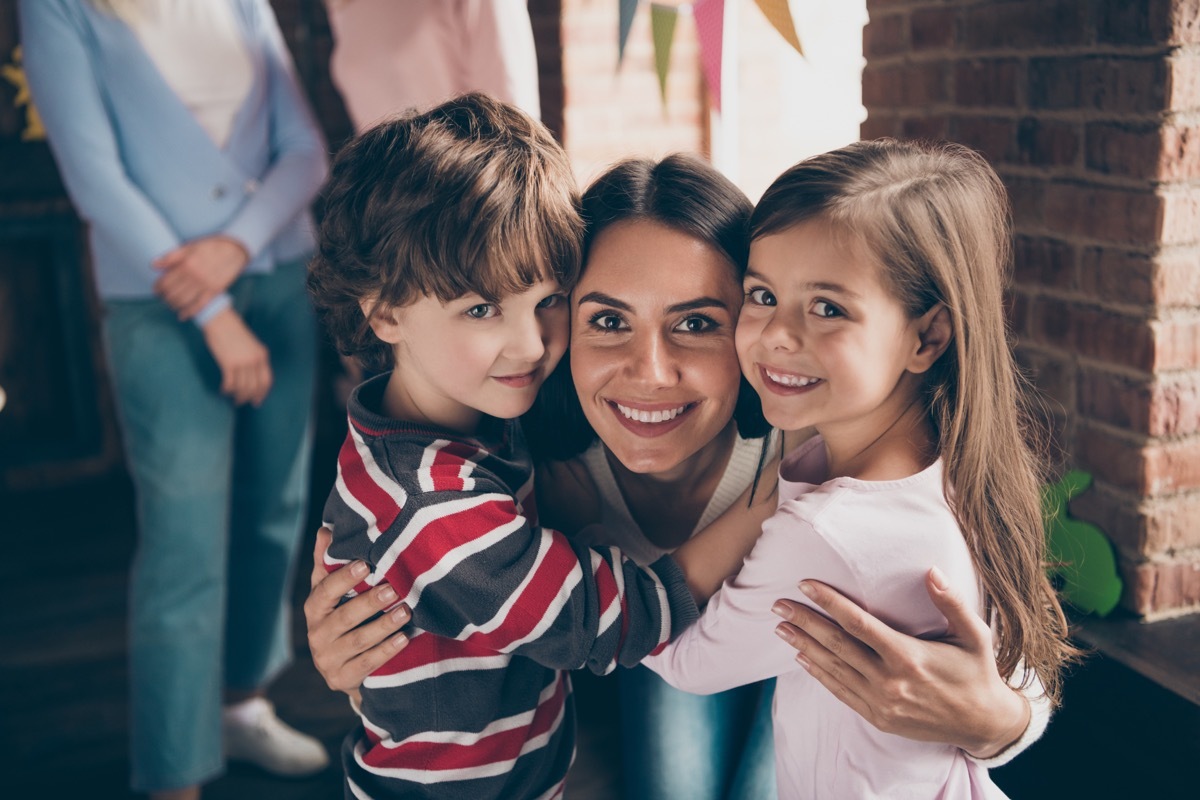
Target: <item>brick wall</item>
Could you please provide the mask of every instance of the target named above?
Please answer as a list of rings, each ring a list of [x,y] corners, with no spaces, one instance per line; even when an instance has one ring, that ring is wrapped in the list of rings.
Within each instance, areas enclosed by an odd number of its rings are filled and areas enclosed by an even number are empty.
[[[1011,309],[1020,355],[1051,403],[1056,430],[1069,464],[1092,472],[1096,483],[1071,506],[1074,515],[1096,523],[1115,544],[1126,589],[1122,604],[1149,619],[1200,610],[1200,193],[1200,0],[1026,0],[868,0],[870,20],[864,31],[863,99],[868,112],[862,136],[932,136],[960,141],[986,153],[1010,189],[1014,213],[1016,264]]]

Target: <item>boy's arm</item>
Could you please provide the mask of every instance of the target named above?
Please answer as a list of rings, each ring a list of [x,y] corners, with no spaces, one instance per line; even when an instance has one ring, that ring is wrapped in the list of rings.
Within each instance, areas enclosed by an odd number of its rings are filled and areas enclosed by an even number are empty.
[[[365,518],[344,503],[327,504],[326,518],[335,533],[326,564],[329,568],[358,557],[372,565],[371,575],[356,588],[361,593],[386,580],[412,610],[415,627],[480,648],[480,652],[518,653],[549,667],[571,669],[586,666],[599,674],[611,671],[618,663],[633,665],[695,619],[698,613],[681,573],[667,557],[643,570],[614,548],[589,549],[572,545],[563,534],[529,523],[510,495],[500,492],[430,492],[407,498],[393,523],[381,530],[363,524]]]

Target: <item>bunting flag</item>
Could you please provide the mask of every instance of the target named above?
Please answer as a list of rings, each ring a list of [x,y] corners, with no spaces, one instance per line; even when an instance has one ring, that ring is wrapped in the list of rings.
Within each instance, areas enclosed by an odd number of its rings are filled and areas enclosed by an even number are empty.
[[[620,0],[619,5],[619,16],[618,67],[621,65],[627,41],[636,11],[639,4],[640,0]]]
[[[662,100],[665,109],[666,99],[667,79],[670,62],[670,54],[675,29],[678,17],[678,7],[651,3],[651,22],[652,34],[655,51],[655,62]]]
[[[754,0],[770,22],[776,29],[800,55],[804,55],[795,27],[789,5],[788,0]]]
[[[721,109],[721,101],[725,0],[696,0],[692,7],[697,31],[702,70],[708,89],[713,109],[719,113]]]

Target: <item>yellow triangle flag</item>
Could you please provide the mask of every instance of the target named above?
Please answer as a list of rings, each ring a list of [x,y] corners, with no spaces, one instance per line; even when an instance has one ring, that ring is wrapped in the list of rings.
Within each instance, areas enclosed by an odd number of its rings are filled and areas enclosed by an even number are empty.
[[[776,29],[800,55],[804,55],[803,50],[796,31],[788,0],[754,0],[770,22]]]
[[[652,35],[655,52],[655,64],[663,103],[665,108],[666,98],[667,76],[670,64],[670,55],[678,14],[678,7],[651,3],[651,19]]]

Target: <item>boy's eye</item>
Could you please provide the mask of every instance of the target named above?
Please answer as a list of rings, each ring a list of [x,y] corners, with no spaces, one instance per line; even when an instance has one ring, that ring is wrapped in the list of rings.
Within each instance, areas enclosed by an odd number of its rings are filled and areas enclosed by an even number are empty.
[[[494,304],[481,304],[470,307],[465,313],[468,316],[475,319],[485,319],[495,316],[496,310]]]
[[[814,303],[813,310],[818,317],[829,319],[844,316],[844,314],[839,307],[827,301],[819,300]]]
[[[601,312],[591,317],[589,323],[591,326],[599,328],[605,331],[618,331],[627,328],[626,324],[622,318],[616,314],[605,312]]]
[[[562,294],[552,294],[543,299],[538,303],[537,308],[542,309],[554,308],[561,304],[565,299]]]
[[[703,333],[714,329],[718,327],[718,323],[714,320],[704,315],[694,315],[686,318],[677,325],[674,330],[678,332],[691,333]]]
[[[774,306],[777,304],[776,299],[770,291],[764,288],[751,288],[746,293],[747,300],[753,304],[765,306]]]

